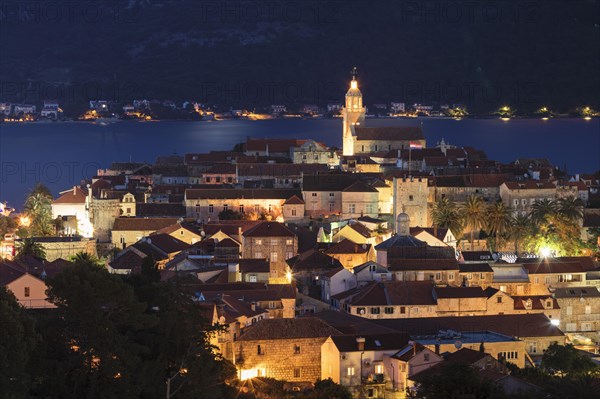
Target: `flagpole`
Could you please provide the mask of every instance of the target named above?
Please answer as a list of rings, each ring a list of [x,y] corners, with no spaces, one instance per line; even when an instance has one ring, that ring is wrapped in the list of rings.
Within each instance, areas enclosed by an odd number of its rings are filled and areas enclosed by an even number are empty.
[[[408,170],[409,168],[409,176],[408,176],[410,179],[411,175],[411,158],[412,146],[410,142],[409,143],[409,165],[407,166],[409,166]]]

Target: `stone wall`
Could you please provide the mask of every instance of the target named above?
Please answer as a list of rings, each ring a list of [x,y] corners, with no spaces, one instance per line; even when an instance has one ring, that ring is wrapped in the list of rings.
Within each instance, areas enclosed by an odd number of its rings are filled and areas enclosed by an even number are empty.
[[[273,340],[235,341],[236,363],[238,370],[257,370],[257,375],[292,382],[314,382],[321,377],[321,346],[327,338],[283,339]],[[262,355],[258,350],[259,345]],[[294,349],[299,346],[299,351]]]

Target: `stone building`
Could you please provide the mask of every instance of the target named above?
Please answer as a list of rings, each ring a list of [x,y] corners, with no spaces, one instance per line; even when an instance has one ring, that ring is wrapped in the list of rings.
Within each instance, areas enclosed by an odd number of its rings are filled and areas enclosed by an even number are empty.
[[[321,320],[314,318],[302,318],[298,319],[269,319],[260,321],[243,333],[234,344],[236,359],[235,363],[241,380],[256,377],[266,377],[296,383],[304,382],[312,384],[321,377],[321,346],[331,335],[340,335],[341,333]]]
[[[340,159],[337,152],[329,149],[322,143],[317,142],[313,140],[308,140],[297,147],[290,147],[290,155],[293,163],[297,164],[304,163],[312,163],[325,164],[331,167],[335,167],[339,165]]]
[[[428,212],[428,177],[414,177],[393,178],[394,200],[394,221],[400,213],[406,213],[410,218],[410,227],[426,227],[430,226]]]
[[[554,295],[560,307],[560,328],[568,335],[582,335],[592,339],[596,343],[600,341],[600,293],[596,287],[582,287],[556,288]]]
[[[346,188],[341,192],[342,202],[342,208],[341,217],[345,219],[352,218],[356,218],[364,216],[377,217],[378,215],[379,191],[363,182],[357,181]]]
[[[177,218],[117,218],[114,222],[111,235],[112,244],[119,249],[123,249],[137,242],[143,238],[157,231],[176,224],[181,220]]]
[[[93,256],[97,256],[96,244],[96,240],[79,236],[70,236],[68,237],[37,237],[31,238],[37,243],[42,246],[45,252],[47,261],[51,262],[58,259],[68,259],[77,254],[83,252]]]
[[[557,189],[554,183],[550,182],[530,181],[524,182],[505,182],[500,185],[500,196],[503,202],[506,206],[511,208],[514,214],[518,214],[525,215],[531,212],[532,206],[536,201],[545,200],[554,200],[557,195]]]
[[[365,119],[366,109],[363,105],[363,98],[356,79],[356,68],[353,72],[353,78],[345,97],[345,106],[342,110],[343,126],[343,156],[352,156],[358,154],[373,153],[386,150],[397,150],[411,147],[410,146],[412,142],[421,147],[425,147],[426,143],[422,131],[420,127],[365,127]]]
[[[261,259],[265,258],[269,260],[271,276],[272,281],[287,282],[289,269],[286,261],[296,255],[298,251],[298,238],[296,234],[283,224],[275,222],[263,222],[249,229],[243,233],[243,258]]]

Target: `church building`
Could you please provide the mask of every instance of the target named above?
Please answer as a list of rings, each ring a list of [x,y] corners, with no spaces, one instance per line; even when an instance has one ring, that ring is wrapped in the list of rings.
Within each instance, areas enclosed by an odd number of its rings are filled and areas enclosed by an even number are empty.
[[[359,154],[371,154],[377,152],[395,150],[408,149],[412,145],[419,148],[425,148],[426,144],[421,127],[369,127],[365,126],[365,119],[366,109],[363,105],[362,94],[358,87],[356,68],[354,68],[352,72],[353,77],[350,86],[350,88],[346,94],[345,106],[342,110],[343,122],[343,156],[351,156]]]

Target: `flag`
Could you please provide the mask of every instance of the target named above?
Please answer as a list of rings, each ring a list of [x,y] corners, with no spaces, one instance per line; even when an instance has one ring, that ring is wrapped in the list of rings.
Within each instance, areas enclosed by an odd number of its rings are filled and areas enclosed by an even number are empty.
[[[412,142],[411,140],[410,145],[410,149],[422,149],[423,147],[421,143],[419,142]]]

